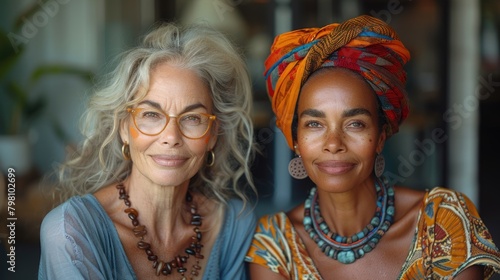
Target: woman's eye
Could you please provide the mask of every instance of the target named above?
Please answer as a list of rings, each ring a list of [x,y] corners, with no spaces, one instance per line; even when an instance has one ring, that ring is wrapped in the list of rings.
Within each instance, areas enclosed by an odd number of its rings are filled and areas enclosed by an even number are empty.
[[[159,112],[151,111],[146,111],[141,114],[142,118],[161,118],[161,114]]]
[[[188,115],[183,115],[181,119],[179,120],[183,123],[191,125],[198,124],[202,123],[202,116],[198,114],[186,114]]]
[[[320,123],[316,121],[307,121],[305,124],[306,127],[315,128],[317,128],[322,127]]]
[[[365,124],[363,122],[359,121],[354,121],[350,123],[349,123],[348,127],[359,128],[364,128],[365,126]]]

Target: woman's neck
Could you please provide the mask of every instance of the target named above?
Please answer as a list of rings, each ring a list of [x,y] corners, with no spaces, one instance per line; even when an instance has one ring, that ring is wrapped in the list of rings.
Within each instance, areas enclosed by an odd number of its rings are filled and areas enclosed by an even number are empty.
[[[377,199],[377,194],[374,185],[364,184],[350,191],[341,193],[334,193],[323,191],[318,188],[318,202],[320,206],[320,211],[321,215],[331,230],[336,233],[342,236],[351,236],[361,231],[369,224],[375,213],[377,207],[376,203]]]
[[[140,214],[138,218],[141,224],[146,226],[148,230],[148,237],[156,236],[157,239],[166,241],[175,239],[174,233],[175,229],[179,229],[184,225],[189,226],[191,215],[189,212],[189,206],[186,202],[186,196],[188,189],[188,181],[179,186],[163,186],[155,184],[145,178],[131,174],[123,183],[124,184],[131,203],[131,207],[136,209]]]

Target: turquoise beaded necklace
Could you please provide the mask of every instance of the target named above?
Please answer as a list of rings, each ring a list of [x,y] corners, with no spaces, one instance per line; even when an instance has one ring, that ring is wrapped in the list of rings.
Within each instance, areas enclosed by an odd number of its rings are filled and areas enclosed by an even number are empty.
[[[342,263],[347,264],[352,263],[374,249],[376,245],[388,229],[393,221],[394,213],[394,189],[377,178],[375,184],[377,195],[377,208],[374,216],[366,227],[361,231],[349,237],[341,236],[331,231],[321,215],[318,201],[318,197],[316,187],[312,188],[308,197],[305,202],[303,223],[306,231],[312,239],[320,248],[325,255]]]

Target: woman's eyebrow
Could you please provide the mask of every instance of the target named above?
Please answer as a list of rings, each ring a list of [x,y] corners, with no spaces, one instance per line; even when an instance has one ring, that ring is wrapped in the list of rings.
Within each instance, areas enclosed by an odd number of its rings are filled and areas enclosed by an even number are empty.
[[[146,104],[151,106],[153,107],[161,110],[161,105],[159,103],[152,101],[148,100],[144,100],[142,101],[137,105],[139,105]]]
[[[183,112],[187,112],[198,108],[202,108],[206,109],[206,105],[205,107],[202,103],[195,103],[188,106],[183,109]],[[145,104],[151,106],[160,110],[162,110],[161,106],[159,103],[149,100],[144,100],[140,102],[139,105]]]
[[[206,106],[205,106],[201,103],[196,103],[191,105],[190,105],[185,108],[184,111],[187,112],[195,109],[202,108],[207,109]]]
[[[345,117],[351,117],[359,115],[363,115],[372,116],[371,112],[368,110],[364,108],[352,108],[354,109],[350,109],[343,112],[342,116]]]
[[[354,109],[345,110],[342,115],[344,117],[352,117],[358,115],[365,115],[370,116],[372,115],[370,111],[364,108],[352,108]],[[309,116],[314,117],[323,118],[326,116],[324,112],[316,109],[307,109],[302,112],[301,113],[299,117],[302,117],[306,115]]]
[[[319,110],[315,109],[306,109],[300,113],[299,117],[302,117],[306,115],[309,116],[313,117],[324,118],[326,116],[325,113]]]

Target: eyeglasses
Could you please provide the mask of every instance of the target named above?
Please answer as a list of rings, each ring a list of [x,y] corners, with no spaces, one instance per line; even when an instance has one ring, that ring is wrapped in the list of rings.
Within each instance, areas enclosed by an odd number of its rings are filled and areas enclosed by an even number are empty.
[[[216,116],[208,114],[196,112],[186,112],[176,116],[172,116],[166,115],[163,111],[156,108],[148,107],[140,107],[136,108],[127,108],[127,112],[131,114],[135,125],[138,130],[145,135],[154,136],[160,134],[165,129],[171,118],[176,118],[177,125],[182,135],[190,139],[198,139],[204,136],[210,128],[212,123],[216,118]]]

